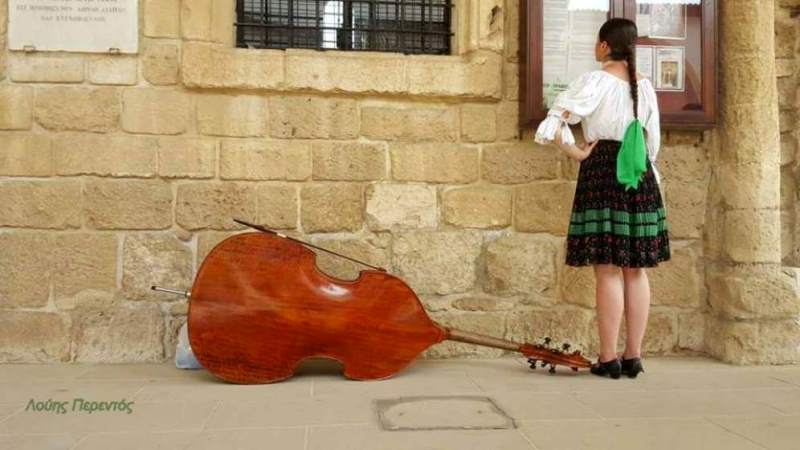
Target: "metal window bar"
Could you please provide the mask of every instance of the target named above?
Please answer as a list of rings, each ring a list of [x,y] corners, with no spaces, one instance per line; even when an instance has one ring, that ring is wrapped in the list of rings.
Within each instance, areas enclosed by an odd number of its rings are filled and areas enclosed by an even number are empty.
[[[237,0],[236,23],[237,47],[270,49],[298,48],[331,49],[436,54],[450,54],[452,0]]]

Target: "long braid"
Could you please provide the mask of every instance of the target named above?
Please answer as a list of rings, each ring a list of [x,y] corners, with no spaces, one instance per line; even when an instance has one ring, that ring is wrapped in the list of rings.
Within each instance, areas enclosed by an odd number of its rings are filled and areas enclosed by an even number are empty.
[[[638,83],[636,79],[635,50],[632,45],[625,54],[625,57],[627,62],[627,66],[631,96],[633,100],[633,107],[634,117],[638,119]]]

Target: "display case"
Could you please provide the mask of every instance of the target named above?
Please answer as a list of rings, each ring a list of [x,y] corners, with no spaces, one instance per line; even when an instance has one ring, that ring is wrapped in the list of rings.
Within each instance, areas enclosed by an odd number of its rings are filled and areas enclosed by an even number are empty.
[[[639,34],[637,42],[636,62],[639,73],[649,78],[656,90],[661,114],[661,126],[666,129],[706,129],[715,126],[717,110],[717,48],[716,0],[520,0],[520,126],[524,129],[535,128],[544,117],[555,96],[581,73],[602,67],[594,59],[594,47],[600,26],[610,17],[624,17],[636,21]]]

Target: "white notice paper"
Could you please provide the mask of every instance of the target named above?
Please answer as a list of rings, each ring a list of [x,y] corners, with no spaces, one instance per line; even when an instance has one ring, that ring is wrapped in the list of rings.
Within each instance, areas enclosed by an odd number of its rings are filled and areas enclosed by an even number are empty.
[[[637,45],[636,50],[636,68],[638,72],[646,77],[652,82],[655,78],[653,59],[654,57],[654,47],[651,46]]]
[[[595,10],[589,10],[569,11],[570,0],[543,0],[543,95],[545,108],[549,108],[556,96],[566,88],[570,82],[585,72],[601,68],[601,64],[595,60],[594,50],[599,29],[607,19],[607,13]]]
[[[138,0],[9,0],[9,49],[17,50],[96,52],[138,53]]]

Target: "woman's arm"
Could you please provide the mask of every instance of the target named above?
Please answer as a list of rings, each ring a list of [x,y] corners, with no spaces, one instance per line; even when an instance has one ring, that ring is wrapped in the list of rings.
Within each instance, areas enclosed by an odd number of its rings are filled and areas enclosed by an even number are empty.
[[[591,143],[584,143],[582,148],[572,144],[566,144],[563,142],[561,137],[562,129],[559,127],[554,136],[554,142],[558,148],[572,158],[580,162],[588,158],[598,141]],[[564,119],[568,119],[569,115],[569,112],[565,111],[563,115]]]

